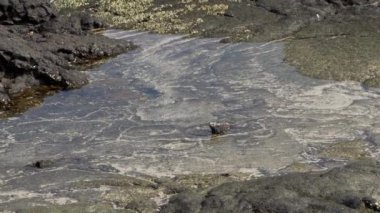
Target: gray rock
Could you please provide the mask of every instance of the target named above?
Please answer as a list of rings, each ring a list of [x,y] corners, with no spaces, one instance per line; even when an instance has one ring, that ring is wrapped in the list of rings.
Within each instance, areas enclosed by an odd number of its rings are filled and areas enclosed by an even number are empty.
[[[34,162],[32,165],[32,167],[39,168],[37,169],[42,169],[46,168],[51,167],[55,164],[54,163],[52,160],[41,160]]]
[[[380,202],[379,202],[375,199],[372,197],[367,196],[362,199],[362,200],[365,205],[366,208],[371,209],[375,211],[380,212]]]
[[[365,212],[378,211],[377,208],[378,203],[375,198],[380,199],[380,162],[368,160],[363,160],[341,168],[336,168],[324,173],[297,173],[274,177],[261,178],[249,181],[225,183],[210,190],[205,193],[189,194],[179,194],[171,198],[168,204],[163,207],[161,212],[177,212],[177,209],[184,203],[191,205],[180,212]]]
[[[0,0],[0,6],[1,8],[5,8],[10,6],[9,0]]]
[[[212,134],[225,134],[230,128],[230,124],[226,122],[210,122],[209,125]]]
[[[202,195],[194,192],[185,192],[174,196],[170,201],[170,204],[165,206],[161,209],[161,212],[174,212],[178,213],[195,212],[199,212],[199,205],[202,201],[203,197]]]
[[[10,103],[10,99],[8,95],[9,94],[3,93],[5,92],[0,92],[0,105],[3,105],[4,106],[9,104]]]

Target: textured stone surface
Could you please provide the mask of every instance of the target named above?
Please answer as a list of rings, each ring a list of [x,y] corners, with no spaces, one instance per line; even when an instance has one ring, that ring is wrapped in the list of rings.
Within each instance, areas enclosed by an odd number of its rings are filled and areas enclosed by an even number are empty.
[[[162,208],[160,212],[272,212],[371,212],[376,210],[375,202],[380,199],[380,163],[375,161],[361,161],[342,168],[337,168],[325,173],[315,174],[290,174],[277,177],[263,178],[247,181],[226,183],[212,189],[203,194],[201,193],[181,193],[172,197],[167,205]]]
[[[120,27],[151,31],[161,33],[176,33],[207,37],[224,37],[223,42],[250,41],[268,42],[287,41],[287,61],[298,67],[300,72],[308,76],[321,79],[345,81],[350,80],[359,82],[366,86],[380,86],[380,77],[379,73],[380,63],[378,58],[380,46],[380,0],[358,0],[354,1],[342,0],[292,0],[288,1],[278,0],[241,0],[237,1],[225,0],[218,1],[214,0],[204,1],[191,0],[185,1],[168,0],[150,1],[135,0],[125,8],[117,6],[120,2],[116,3],[109,7],[105,6],[107,1],[100,1],[100,6],[89,0],[84,0],[86,7],[96,15],[110,23]],[[128,9],[134,12],[123,11]]]
[[[13,111],[17,111],[16,97],[28,89],[37,88],[41,86],[54,86],[54,89],[65,89],[78,88],[87,83],[87,79],[86,75],[76,70],[75,64],[84,64],[99,59],[116,55],[125,52],[134,46],[128,42],[120,43],[102,36],[90,34],[88,30],[96,28],[102,27],[102,23],[88,15],[83,14],[79,14],[69,17],[58,16],[55,11],[46,0],[30,1],[19,0],[0,1],[0,11],[2,11],[2,16],[0,16],[0,80],[1,90],[0,105],[3,110]],[[17,102],[24,101],[20,97]]]
[[[32,24],[36,24],[48,21],[56,17],[57,13],[50,5],[48,0],[1,0],[0,3],[0,23],[5,24],[26,24],[24,23]]]

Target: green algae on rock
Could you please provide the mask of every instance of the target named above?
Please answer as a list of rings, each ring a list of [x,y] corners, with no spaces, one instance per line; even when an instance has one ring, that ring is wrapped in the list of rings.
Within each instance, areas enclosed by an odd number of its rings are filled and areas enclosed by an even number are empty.
[[[311,25],[303,29],[294,36],[288,43],[286,50],[286,61],[299,68],[299,71],[305,75],[315,78],[340,81],[349,80],[357,81],[365,84],[369,86],[380,86],[380,42],[379,29],[380,20],[374,19],[364,19],[340,23],[338,22],[325,22]]]
[[[58,0],[54,3],[58,9],[63,10],[79,8],[88,9],[96,16],[104,20],[112,26],[120,27],[130,29],[146,30],[158,33],[172,33],[197,34],[196,26],[203,22],[202,16],[216,16],[224,13],[224,11],[228,9],[228,5],[216,2],[212,3],[205,1],[194,1],[190,0],[184,1],[161,1],[157,2],[150,0],[134,0],[130,1],[122,0],[113,1],[105,0],[98,1],[88,0],[83,0],[79,1],[73,0]]]
[[[73,204],[60,205],[58,204],[47,204],[39,206],[38,205],[25,208],[21,208],[16,211],[19,213],[66,213],[68,212],[73,213],[94,212],[125,212],[125,210],[121,209],[113,209],[111,204],[100,204],[92,203],[94,204],[86,203],[75,203]]]
[[[38,87],[29,88],[20,93],[15,95],[7,105],[3,105],[1,106],[0,115],[0,119],[19,115],[20,114],[33,107],[37,106],[42,103],[44,98],[51,95],[55,94],[60,88],[56,86],[40,86]]]
[[[317,171],[323,170],[323,168],[319,165],[315,163],[309,163],[311,162],[306,163],[302,162],[295,162],[290,165],[280,170],[281,173],[284,174],[297,172],[298,173],[304,173],[308,172]]]
[[[368,152],[367,147],[363,141],[349,141],[345,142],[339,142],[326,147],[325,147],[321,150],[319,155],[324,158],[326,158],[338,160],[357,160],[366,158],[370,157],[370,153]]]

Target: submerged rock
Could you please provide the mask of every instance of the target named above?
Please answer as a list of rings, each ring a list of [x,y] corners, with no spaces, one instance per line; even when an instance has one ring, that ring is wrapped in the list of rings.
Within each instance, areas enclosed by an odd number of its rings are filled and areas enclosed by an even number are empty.
[[[210,122],[209,125],[212,134],[225,134],[230,128],[230,124],[226,122],[220,122],[222,123],[216,122]]]
[[[35,162],[31,165],[34,167],[40,169],[42,169],[50,167],[54,165],[54,162],[51,160],[40,160]]]

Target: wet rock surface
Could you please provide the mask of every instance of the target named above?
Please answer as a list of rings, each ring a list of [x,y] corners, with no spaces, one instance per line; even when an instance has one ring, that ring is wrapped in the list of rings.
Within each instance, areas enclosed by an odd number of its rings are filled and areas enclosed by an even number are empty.
[[[237,1],[225,0],[218,1],[214,0],[204,1],[190,0],[186,1],[164,0],[155,1],[143,0],[134,1],[127,5],[122,5],[122,1],[117,1],[111,5],[106,1],[95,2],[90,0],[76,1],[71,4],[66,4],[61,0],[56,0],[56,6],[65,9],[78,7],[82,9],[86,8],[99,17],[104,18],[111,24],[123,27],[147,30],[162,33],[187,33],[209,37],[228,37],[232,41],[239,41],[256,40],[265,41],[284,38],[288,36],[293,35],[308,26],[325,21],[337,23],[350,23],[354,20],[368,21],[370,19],[378,19],[380,12],[380,0],[360,0],[356,1],[340,0],[329,1],[321,0],[293,0],[285,2],[280,0],[241,0]],[[359,33],[347,28],[346,34],[350,35]],[[324,36],[331,35],[332,32],[323,32]],[[335,32],[338,36],[342,32]]]
[[[268,177],[251,177],[246,174],[218,174],[202,175],[198,174],[180,175],[172,178],[164,177],[159,178],[148,176],[141,176],[137,178],[104,172],[98,173],[96,179],[89,179],[95,172],[94,168],[87,168],[89,160],[71,159],[56,159],[57,164],[62,164],[68,167],[76,168],[77,174],[63,172],[53,167],[34,170],[26,167],[24,172],[33,178],[28,178],[31,185],[17,190],[8,190],[10,185],[18,186],[28,179],[24,178],[9,181],[0,194],[0,210],[8,210],[20,212],[60,212],[64,211],[77,212],[99,211],[142,212],[369,212],[379,212],[380,183],[379,170],[380,162],[371,160],[363,160],[355,162],[343,167],[335,168],[325,172],[303,173],[293,173],[280,176]],[[44,181],[60,177],[67,179],[64,187]],[[39,185],[44,186],[36,192],[31,190]]]
[[[15,110],[17,108],[16,97],[19,96],[28,89],[34,89],[43,86],[51,87],[49,90],[79,88],[88,82],[86,75],[78,70],[75,65],[87,63],[99,59],[116,55],[125,52],[134,46],[129,42],[120,43],[102,36],[92,34],[89,30],[102,27],[102,24],[88,15],[82,14],[69,17],[61,16],[52,8],[47,0],[30,1],[24,0],[5,0],[0,2],[0,104],[3,110]],[[22,102],[26,99],[17,100]]]
[[[226,41],[245,41],[249,40],[262,41],[267,41],[291,37],[298,32],[303,30],[307,26],[327,20],[337,24],[341,22],[350,23],[353,19],[357,19],[365,21],[369,18],[379,17],[380,11],[377,0],[372,2],[366,1],[351,2],[345,1],[312,1],[297,0],[284,2],[279,0],[268,1],[264,0],[257,0],[255,1],[222,2],[229,6],[222,15],[202,17],[205,21],[196,26],[196,30],[199,34],[207,37],[211,36],[228,37]],[[234,14],[234,16],[227,16],[223,14]],[[358,33],[353,30],[351,34]],[[327,32],[322,36],[328,36]],[[342,32],[335,32],[339,35]]]
[[[209,125],[211,132],[211,134],[216,134],[214,135],[223,134],[227,133],[227,132],[230,128],[230,124],[226,122],[210,122]]]
[[[204,193],[181,193],[172,197],[167,205],[162,208],[160,212],[373,212],[377,211],[376,202],[380,197],[379,185],[380,183],[380,163],[375,161],[360,161],[341,168],[333,169],[327,172],[318,174],[307,174],[297,173],[285,175],[277,177],[261,178],[247,181],[225,183],[210,190]]]

